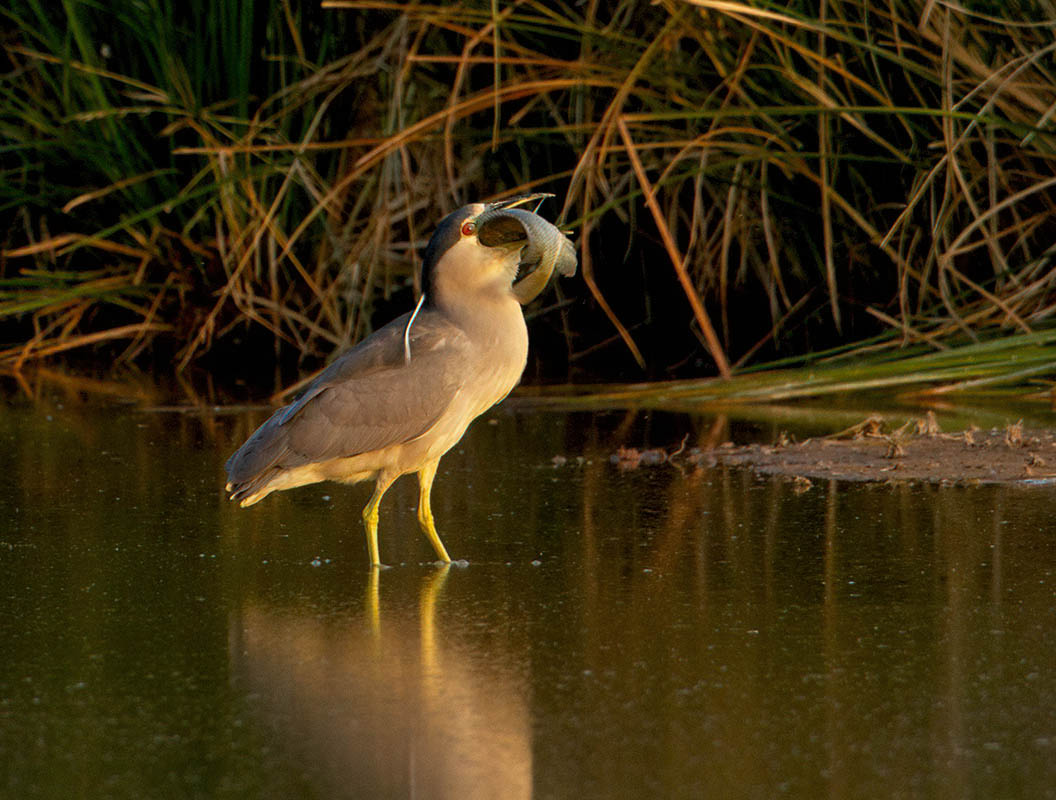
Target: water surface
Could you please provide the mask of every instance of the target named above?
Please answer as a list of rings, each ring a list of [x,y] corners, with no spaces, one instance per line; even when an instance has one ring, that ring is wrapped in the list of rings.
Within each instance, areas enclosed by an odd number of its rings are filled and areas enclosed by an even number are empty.
[[[277,495],[244,511],[223,499],[221,464],[264,413],[170,413],[63,398],[32,404],[14,397],[0,414],[0,642],[0,791],[5,797],[472,798],[1056,797],[1056,489],[820,484],[801,494],[793,484],[734,470],[680,469],[666,465],[622,471],[608,460],[616,447],[714,443],[731,435],[730,423],[703,416],[638,412],[562,414],[500,409],[478,422],[440,465],[433,508],[444,542],[464,565],[438,569],[415,523],[413,478],[397,482],[381,507],[381,557],[394,568],[371,574],[358,515],[370,489],[323,484]],[[773,436],[764,422],[733,429],[736,438]]]

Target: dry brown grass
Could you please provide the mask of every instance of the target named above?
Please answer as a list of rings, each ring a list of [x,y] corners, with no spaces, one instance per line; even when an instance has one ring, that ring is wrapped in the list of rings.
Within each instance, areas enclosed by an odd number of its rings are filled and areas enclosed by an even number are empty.
[[[28,335],[0,351],[0,362],[17,363],[100,342],[130,341],[122,356],[133,359],[159,335],[178,342],[175,364],[182,369],[232,334],[250,327],[268,331],[278,351],[319,358],[365,335],[376,300],[416,280],[416,253],[438,215],[462,202],[546,187],[564,197],[561,221],[579,232],[584,283],[636,359],[646,357],[608,300],[617,287],[597,260],[598,229],[621,225],[657,240],[687,306],[686,321],[722,376],[781,339],[785,331],[824,310],[835,329],[856,309],[894,332],[883,347],[918,343],[941,349],[951,337],[1044,328],[1056,309],[1056,272],[1051,268],[1056,170],[1052,119],[1056,103],[1056,9],[1049,0],[1031,0],[1028,17],[997,19],[933,0],[785,4],[724,0],[558,4],[538,2],[432,4],[325,0],[323,14],[372,22],[357,47],[319,64],[310,63],[289,3],[280,3],[297,74],[238,119],[228,104],[205,107],[168,84],[61,58],[19,41],[7,51],[24,75],[62,65],[67,77],[108,86],[108,104],[84,105],[81,120],[164,116],[177,190],[94,231],[49,233],[57,218],[83,230],[93,211],[159,179],[159,169],[123,175],[65,198],[62,217],[25,213],[4,254],[0,314],[29,321]],[[744,304],[754,291],[765,297],[767,322],[749,325]],[[595,347],[605,332],[581,334],[572,349]],[[114,316],[96,313],[100,304],[122,311]]]

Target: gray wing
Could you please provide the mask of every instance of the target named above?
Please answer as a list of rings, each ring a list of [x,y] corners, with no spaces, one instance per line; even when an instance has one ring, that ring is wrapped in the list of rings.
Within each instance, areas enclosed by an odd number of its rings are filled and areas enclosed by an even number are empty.
[[[424,309],[415,320],[411,330],[411,362],[405,361],[404,334],[410,314],[399,317],[338,358],[308,386],[297,400],[275,412],[224,465],[235,497],[261,485],[256,478],[286,468],[361,454],[415,439],[430,429],[449,405],[461,386],[463,370],[459,369],[467,344],[463,333],[436,313]]]

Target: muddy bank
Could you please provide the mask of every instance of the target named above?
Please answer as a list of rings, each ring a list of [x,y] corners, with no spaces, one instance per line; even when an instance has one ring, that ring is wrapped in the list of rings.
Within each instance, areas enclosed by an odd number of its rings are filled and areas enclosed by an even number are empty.
[[[835,479],[857,481],[919,481],[968,485],[991,484],[1056,485],[1056,430],[1026,430],[1018,423],[1002,429],[981,430],[973,428],[956,433],[942,433],[932,414],[888,432],[882,420],[873,417],[834,435],[797,442],[784,439],[772,445],[736,446],[730,443],[708,450],[642,451],[623,449],[614,454],[613,461],[623,468],[663,463],[709,466],[724,465],[749,468],[760,474],[790,477],[806,490],[812,480]]]

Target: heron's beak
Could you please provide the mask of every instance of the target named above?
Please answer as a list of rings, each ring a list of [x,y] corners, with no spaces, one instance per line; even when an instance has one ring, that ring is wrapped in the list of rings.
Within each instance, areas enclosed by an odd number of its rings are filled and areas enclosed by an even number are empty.
[[[533,193],[531,194],[519,195],[489,204],[487,209],[492,210],[505,209],[525,206],[531,203],[536,203],[536,209],[541,201],[556,196],[551,193]]]
[[[565,276],[575,275],[577,267],[577,258],[574,245],[559,229],[535,213],[516,207],[544,195],[529,195],[512,200],[513,205],[489,209],[476,218],[478,242],[488,247],[522,248],[520,266],[529,273],[513,284],[512,291],[522,305],[529,303],[544,290],[555,269]]]

